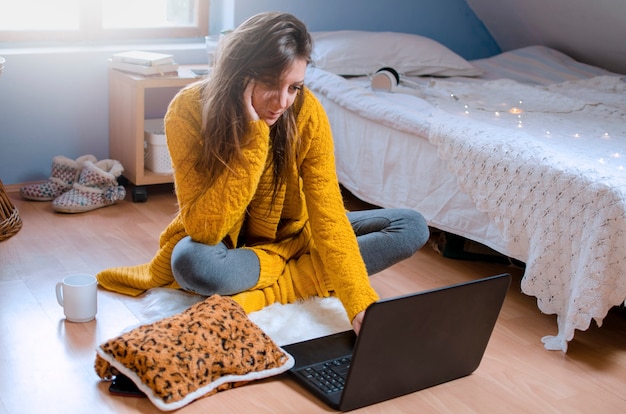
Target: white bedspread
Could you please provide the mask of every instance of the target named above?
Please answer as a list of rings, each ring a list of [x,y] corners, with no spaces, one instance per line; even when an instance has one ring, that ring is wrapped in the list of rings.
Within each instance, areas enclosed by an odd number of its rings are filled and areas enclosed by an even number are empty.
[[[469,84],[445,85],[441,88],[458,95],[459,101],[440,104],[447,111],[432,114],[429,140],[438,146],[440,156],[448,162],[451,170],[479,209],[488,213],[501,230],[510,251],[524,257],[527,266],[522,283],[523,292],[536,297],[540,311],[558,316],[558,335],[543,337],[545,348],[565,350],[576,329],[587,330],[592,318],[600,325],[609,308],[622,302],[626,296],[626,173],[626,104],[625,83],[616,77],[600,77],[544,88],[519,85],[510,81],[493,81],[474,92]],[[466,107],[462,102],[474,102]]]
[[[536,297],[541,312],[557,315],[558,334],[542,338],[546,348],[566,351],[575,329],[586,330],[593,318],[600,325],[610,308],[623,302],[626,297],[626,144],[626,85],[619,77],[603,76],[549,86],[528,86],[509,80],[458,82],[436,80],[417,88],[403,88],[403,93],[374,93],[363,87],[363,82],[348,83],[334,75],[315,70],[307,80],[311,88],[349,110],[398,130],[429,138],[479,210],[486,212],[497,225],[510,253],[527,264],[522,284],[522,292]]]

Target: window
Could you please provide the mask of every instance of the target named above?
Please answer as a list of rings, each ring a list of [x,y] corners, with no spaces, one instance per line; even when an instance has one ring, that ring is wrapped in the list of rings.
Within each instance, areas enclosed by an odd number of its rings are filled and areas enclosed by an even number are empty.
[[[37,41],[45,42],[52,41],[121,40],[147,38],[189,38],[205,36],[208,31],[208,0],[0,0],[0,42]]]

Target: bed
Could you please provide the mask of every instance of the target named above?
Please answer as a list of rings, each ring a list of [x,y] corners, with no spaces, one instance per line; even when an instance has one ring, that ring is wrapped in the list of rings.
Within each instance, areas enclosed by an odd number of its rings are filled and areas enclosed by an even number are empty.
[[[317,95],[327,111],[335,139],[338,177],[342,185],[362,200],[383,207],[412,208],[421,212],[432,227],[470,239],[525,263],[521,291],[536,298],[540,311],[557,316],[557,333],[541,338],[546,349],[565,351],[576,330],[587,330],[593,319],[599,326],[611,307],[625,303],[626,292],[626,83],[621,75],[578,62],[564,54],[545,46],[532,46],[469,62],[430,38],[389,32],[338,31],[314,33],[314,64],[307,70],[306,85]],[[371,90],[371,76],[381,67],[393,67],[401,80],[392,92]]]

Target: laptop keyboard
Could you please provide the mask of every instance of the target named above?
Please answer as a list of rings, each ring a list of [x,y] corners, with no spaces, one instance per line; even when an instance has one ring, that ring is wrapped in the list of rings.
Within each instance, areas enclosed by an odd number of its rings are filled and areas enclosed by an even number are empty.
[[[310,382],[323,392],[327,394],[343,390],[348,371],[349,371],[351,359],[350,357],[342,357],[337,359],[308,367],[301,371],[301,374]]]

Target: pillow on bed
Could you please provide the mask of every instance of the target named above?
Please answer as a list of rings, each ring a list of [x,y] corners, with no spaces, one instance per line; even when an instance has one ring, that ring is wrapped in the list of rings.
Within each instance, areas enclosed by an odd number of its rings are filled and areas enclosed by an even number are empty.
[[[441,44],[432,39],[417,35],[405,33],[357,31],[346,30],[344,31],[313,32],[313,61],[315,66],[338,75],[349,76],[358,76],[369,75],[384,67],[392,67],[401,74],[415,76],[425,75],[440,76],[477,76],[483,72],[472,65],[464,59]]]

